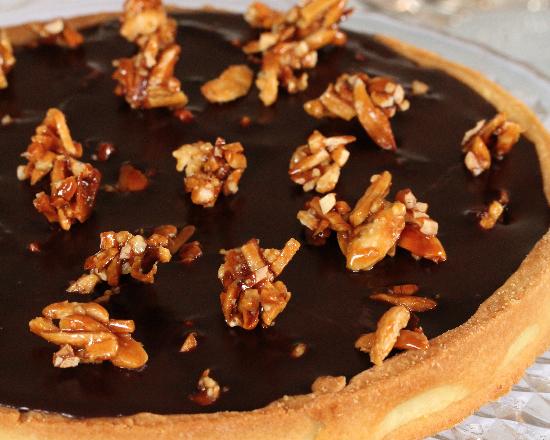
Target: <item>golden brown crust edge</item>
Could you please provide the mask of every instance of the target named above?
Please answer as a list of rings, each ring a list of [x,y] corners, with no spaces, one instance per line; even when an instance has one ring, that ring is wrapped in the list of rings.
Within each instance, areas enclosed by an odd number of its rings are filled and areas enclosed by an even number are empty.
[[[468,322],[432,340],[432,346],[426,351],[406,352],[355,376],[344,390],[337,393],[288,397],[257,411],[165,416],[141,414],[128,417],[92,419],[71,419],[59,415],[0,408],[0,439],[71,439],[80,437],[90,439],[148,439],[153,435],[158,438],[206,440],[306,439],[310,440],[347,439],[419,439],[457,423],[484,403],[506,393],[538,355],[550,345],[550,295],[545,294],[550,282],[550,233],[547,233],[537,244],[519,268],[496,293],[484,302]],[[543,172],[545,194],[550,200],[550,136],[531,110],[498,86],[471,69],[449,62],[434,54],[387,37],[379,36],[380,41],[424,66],[441,69],[464,82],[526,129],[526,136],[535,143]],[[70,20],[79,27],[94,24],[114,16],[109,13]],[[19,44],[30,41],[28,26],[20,26],[11,30],[13,39]]]

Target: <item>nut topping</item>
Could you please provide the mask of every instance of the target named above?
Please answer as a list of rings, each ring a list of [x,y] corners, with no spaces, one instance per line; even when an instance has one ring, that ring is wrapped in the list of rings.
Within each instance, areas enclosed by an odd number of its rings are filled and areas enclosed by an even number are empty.
[[[197,338],[196,339],[197,334],[194,332],[192,332],[187,335],[180,349],[180,352],[188,352],[192,351],[196,349],[198,345]]]
[[[389,119],[395,115],[397,110],[404,111],[409,110],[410,104],[406,98],[404,89],[401,85],[386,77],[369,77],[365,72],[353,75],[343,74],[336,80],[334,84],[330,84],[323,94],[318,98],[305,103],[304,108],[308,114],[318,119],[326,117],[339,118],[349,121],[356,117],[372,140],[383,149],[395,150],[396,146]]]
[[[402,329],[406,327],[410,317],[410,313],[408,309],[402,306],[394,306],[384,313],[378,322],[376,331],[374,335],[374,341],[369,351],[372,364],[381,365],[394,346]]]
[[[298,212],[297,217],[301,224],[305,226],[310,234],[312,244],[319,245],[325,244],[332,231],[341,232],[347,232],[351,230],[351,226],[347,223],[347,218],[351,209],[347,203],[343,201],[337,201],[335,193],[330,193],[321,198],[315,197],[306,202],[304,210]]]
[[[389,172],[385,171],[381,174],[372,176],[370,185],[351,212],[348,203],[336,200],[336,196],[332,193],[322,198],[316,197],[307,202],[304,209],[298,212],[297,218],[306,228],[313,244],[322,245],[330,235],[331,231],[336,231],[341,252],[346,256],[347,268],[354,271],[369,270],[387,255],[393,256],[397,245],[410,251],[417,258],[426,258],[436,262],[445,261],[446,255],[441,243],[437,238],[438,224],[427,215],[428,204],[417,201],[412,191],[407,189],[397,193],[396,200],[393,204],[386,200],[390,190],[392,177]]]
[[[425,83],[421,81],[417,80],[413,80],[411,86],[412,94],[415,96],[420,96],[425,94],[429,92],[429,86]]]
[[[446,253],[440,240],[436,237],[439,228],[438,223],[429,217],[428,212],[428,204],[419,202],[410,189],[405,189],[400,191],[396,195],[396,200],[400,201],[407,206],[406,225],[397,243],[399,247],[406,249],[411,252],[412,256],[417,259],[423,258],[431,260],[436,263],[442,262],[446,260]]]
[[[77,221],[82,223],[88,219],[92,212],[101,179],[101,173],[90,164],[81,162],[75,159],[82,156],[82,147],[80,143],[73,141],[64,115],[60,110],[53,108],[48,111],[44,120],[37,128],[26,151],[22,156],[28,160],[27,165],[20,165],[17,169],[17,176],[19,180],[30,179],[30,184],[34,185],[48,174],[50,178],[50,196],[43,192],[38,193],[33,203],[37,210],[43,214],[51,222],[58,222],[63,230],[68,230]]]
[[[349,12],[346,8],[346,0],[307,0],[292,8],[284,14],[274,11],[262,3],[252,3],[244,17],[252,26],[262,28],[267,30],[261,34],[258,40],[250,42],[243,47],[244,52],[248,54],[261,53],[263,57],[261,70],[256,81],[256,85],[260,91],[260,98],[266,107],[277,101],[279,84],[290,93],[295,93],[305,90],[308,84],[308,76],[306,72],[298,73],[294,72],[316,67],[318,57],[318,50],[328,45],[344,45],[347,37],[338,29],[338,25],[342,18]]]
[[[143,190],[147,188],[149,184],[149,181],[146,175],[141,171],[130,164],[127,163],[122,165],[119,172],[119,176],[117,185],[117,189],[122,192],[138,192]]]
[[[57,20],[42,24],[34,24],[33,29],[38,35],[40,44],[47,44],[56,45],[73,49],[79,47],[84,41],[84,37],[70,24],[61,19],[55,19]]]
[[[13,54],[13,49],[11,43],[9,39],[6,31],[2,29],[0,32],[0,90],[7,88],[8,84],[7,80],[7,76],[8,72],[12,69],[15,64],[16,60]]]
[[[216,103],[224,103],[232,101],[244,96],[248,93],[252,84],[253,74],[252,70],[247,65],[232,65],[222,72],[219,77],[205,83],[201,88],[201,92],[209,102]]]
[[[141,47],[145,47],[149,41],[153,40],[160,48],[164,48],[171,44],[175,41],[176,29],[177,25],[175,20],[168,17],[161,0],[126,0],[124,7],[124,12],[121,18],[121,23],[120,34],[129,41],[135,43]]]
[[[294,345],[293,344],[290,355],[291,357],[296,359],[301,357],[306,353],[307,349],[307,345],[303,343],[298,343]]]
[[[409,311],[414,312],[424,312],[432,309],[436,307],[437,303],[433,300],[428,298],[415,296],[411,295],[404,295],[380,293],[375,293],[368,298],[378,301],[382,301],[391,304],[396,305],[400,305],[406,307]]]
[[[201,246],[198,241],[192,241],[194,242],[187,243],[182,246],[178,253],[179,260],[185,264],[190,264],[200,258],[203,254]]]
[[[73,141],[66,120],[65,115],[58,109],[52,108],[47,111],[46,116],[41,125],[36,128],[35,135],[31,138],[31,142],[26,151],[22,156],[28,160],[29,164],[19,166],[17,170],[17,175],[19,180],[25,180],[30,178],[30,184],[34,185],[45,176],[51,172],[54,166],[56,159],[67,156],[78,159],[82,156],[83,150],[80,143]]]
[[[48,341],[61,346],[60,350],[53,355],[53,366],[61,368],[76,367],[80,362],[87,363],[99,363],[109,359],[116,367],[131,369],[141,368],[147,361],[148,357],[141,344],[132,339],[131,335],[135,330],[134,322],[130,320],[111,320],[107,311],[97,303],[70,303],[66,301],[52,304],[43,309],[42,313],[43,317],[37,317],[29,322],[30,331]]]
[[[207,406],[212,404],[217,401],[221,393],[221,389],[217,381],[210,377],[210,369],[205,369],[201,375],[197,384],[197,392],[189,396],[190,399],[196,403],[202,406]]]
[[[493,200],[485,212],[481,213],[479,223],[482,228],[488,230],[494,228],[496,224],[502,217],[507,206],[509,202],[509,194],[505,191],[501,191],[500,196],[498,200]]]
[[[521,127],[516,123],[508,121],[505,114],[499,113],[491,121],[482,120],[477,123],[475,127],[465,133],[462,143],[462,149],[465,154],[464,161],[465,165],[475,177],[479,175],[490,168],[491,164],[491,155],[498,160],[501,160],[513,147],[518,141],[522,131]]]
[[[238,142],[227,144],[224,139],[218,138],[214,145],[203,141],[184,145],[175,150],[172,154],[177,161],[176,169],[180,172],[185,171],[184,185],[186,192],[191,193],[191,199],[193,203],[207,207],[213,207],[221,191],[227,196],[238,192],[238,184],[247,166],[247,162],[242,144]]]
[[[154,40],[149,40],[147,44],[142,48],[138,54],[131,58],[122,58],[114,61],[113,64],[116,68],[113,77],[118,83],[115,89],[115,95],[124,96],[129,105],[134,109],[139,108],[148,109],[162,107],[176,109],[184,107],[188,103],[188,98],[181,89],[180,81],[174,75],[174,69],[179,57],[181,50],[177,44],[170,45],[164,49],[160,49]]]
[[[394,349],[407,350],[413,349],[422,350],[429,348],[429,341],[423,332],[421,331],[402,329],[393,347]],[[355,343],[355,347],[362,352],[369,353],[375,341],[375,333],[368,333],[360,336]]]
[[[350,154],[346,147],[347,144],[354,142],[356,138],[352,136],[339,136],[326,138],[320,132],[316,130],[310,136],[308,140],[308,144],[298,147],[293,154],[290,161],[289,170],[290,178],[296,183],[303,186],[304,191],[309,191],[314,189],[320,193],[326,193],[334,189],[338,181],[340,175],[340,171],[347,161]]]
[[[87,294],[91,293],[100,281],[105,281],[112,287],[118,286],[120,282],[120,276],[129,274],[133,278],[144,283],[153,283],[158,263],[166,263],[170,261],[172,256],[170,249],[174,249],[173,244],[179,235],[174,238],[154,232],[147,240],[141,235],[134,235],[127,231],[114,232],[114,231],[100,233],[100,251],[85,260],[84,269],[88,272],[71,284],[67,291],[74,293]],[[188,237],[190,229],[194,231],[194,227],[186,227],[179,231]],[[180,243],[175,252],[184,244]]]
[[[55,159],[51,173],[51,191],[49,196],[43,192],[37,193],[33,203],[36,209],[46,217],[49,222],[57,222],[63,230],[69,230],[76,221],[83,223],[89,218],[92,212],[96,196],[99,189],[101,178],[100,172],[90,164],[80,162],[67,156],[62,156]]]
[[[222,283],[224,290],[220,295],[221,307],[227,324],[231,327],[239,326],[247,330],[255,328],[261,320],[262,326],[267,327],[274,325],[275,318],[283,311],[290,299],[291,295],[283,282],[275,280],[294,256],[300,247],[300,243],[293,239],[289,240],[282,250],[260,248],[258,239],[251,239],[242,246],[225,252],[225,260],[218,272],[218,277]]]

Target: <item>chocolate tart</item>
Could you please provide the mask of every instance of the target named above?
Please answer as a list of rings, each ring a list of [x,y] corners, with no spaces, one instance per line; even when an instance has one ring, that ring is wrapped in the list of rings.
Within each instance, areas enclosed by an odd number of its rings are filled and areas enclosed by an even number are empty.
[[[550,245],[548,200],[550,196],[550,136],[530,110],[481,74],[394,39],[350,33],[347,46],[323,50],[307,91],[293,96],[282,94],[274,107],[263,108],[255,90],[241,100],[222,106],[207,104],[198,91],[201,84],[219,74],[227,65],[247,62],[232,40],[250,41],[255,35],[239,15],[199,11],[176,13],[182,54],[177,70],[196,120],[185,125],[165,111],[132,111],[113,91],[111,59],[132,54],[135,49],[118,35],[118,22],[111,14],[73,19],[87,38],[83,46],[73,51],[51,46],[23,47],[32,35],[27,25],[9,30],[17,48],[17,65],[9,75],[10,87],[0,93],[0,115],[10,114],[15,123],[2,128],[0,249],[1,285],[0,439],[148,438],[231,439],[417,439],[454,425],[484,403],[506,393],[550,341]],[[316,127],[326,134],[348,134],[358,137],[336,191],[350,200],[358,199],[372,174],[388,168],[395,177],[394,188],[412,187],[440,224],[440,237],[447,249],[448,261],[441,265],[415,260],[401,250],[364,274],[348,272],[334,242],[322,248],[305,245],[285,272],[285,282],[295,295],[273,328],[248,331],[227,328],[220,311],[216,273],[221,260],[218,249],[236,247],[251,237],[259,237],[264,245],[278,247],[292,236],[305,241],[295,215],[309,196],[287,178],[288,161],[292,152]],[[127,282],[107,306],[112,313],[136,320],[136,338],[143,342],[151,358],[143,371],[127,371],[105,364],[62,370],[51,367],[52,346],[30,334],[26,323],[50,302],[66,300],[67,281],[78,277],[85,257],[96,251],[99,233],[106,230],[135,230],[165,224],[195,224],[206,255],[188,267],[175,262],[161,266],[154,286]],[[148,190],[135,194],[100,193],[93,217],[65,233],[49,225],[31,206],[36,189],[16,180],[15,169],[33,131],[50,106],[64,110],[74,138],[83,142],[88,157],[102,141],[113,142],[118,152],[107,162],[97,163],[106,183],[115,182],[120,164],[126,161],[155,172]],[[392,76],[407,85],[417,78],[431,86],[428,95],[411,98],[411,110],[392,119],[399,150],[395,153],[381,151],[357,125],[337,120],[316,120],[304,114],[303,102],[319,95],[341,72],[359,70]],[[432,344],[428,350],[402,352],[375,368],[353,345],[359,333],[372,330],[385,307],[367,300],[373,288],[402,283],[417,283],[427,295],[437,297],[438,309],[422,315],[422,325]],[[181,144],[218,136],[243,143],[250,163],[238,194],[208,210],[190,204],[170,152]],[[498,109],[526,130],[511,154],[488,173],[474,179],[463,166],[459,147],[463,134],[480,119],[492,117]],[[510,216],[490,232],[479,229],[475,214],[503,187],[511,193]],[[201,407],[188,398],[205,367],[227,389],[213,406]],[[339,392],[310,393],[311,382],[323,375],[345,376],[349,384]],[[177,351],[190,328],[199,334],[199,348],[190,354]],[[289,356],[293,346],[299,342],[307,344],[307,352],[297,360]],[[239,125],[241,116],[249,116],[253,123],[246,128]],[[37,242],[41,252],[31,253],[27,248],[30,242]]]

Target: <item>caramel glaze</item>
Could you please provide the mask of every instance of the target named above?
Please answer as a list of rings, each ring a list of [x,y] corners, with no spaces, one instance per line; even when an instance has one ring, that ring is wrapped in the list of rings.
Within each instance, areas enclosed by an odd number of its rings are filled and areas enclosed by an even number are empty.
[[[203,12],[178,15],[182,56],[177,70],[196,120],[186,125],[165,111],[134,111],[113,93],[111,59],[133,54],[135,47],[118,37],[118,23],[108,23],[85,31],[86,43],[76,51],[52,47],[19,50],[9,89],[0,92],[0,114],[15,117],[15,124],[0,128],[2,153],[0,164],[0,303],[0,403],[10,407],[58,412],[79,417],[128,415],[144,411],[163,414],[255,409],[287,394],[307,393],[318,375],[353,375],[370,367],[369,357],[353,348],[358,334],[373,330],[385,306],[367,299],[373,288],[401,283],[418,283],[423,294],[436,298],[440,306],[419,316],[429,338],[464,323],[487,297],[506,280],[549,226],[549,211],[543,193],[538,161],[533,145],[523,138],[510,155],[482,177],[473,178],[461,163],[460,140],[478,119],[494,116],[495,109],[466,86],[438,71],[422,69],[366,36],[352,34],[346,47],[323,50],[306,92],[292,97],[283,92],[275,106],[264,109],[255,89],[244,99],[222,106],[208,104],[199,92],[200,85],[231,65],[248,61],[231,40],[247,41],[256,35],[239,16]],[[215,275],[222,260],[218,249],[236,247],[252,237],[259,237],[263,247],[280,247],[292,236],[304,241],[303,231],[295,216],[309,196],[287,178],[290,154],[315,128],[327,135],[341,134],[358,136],[336,191],[352,203],[363,193],[371,175],[388,168],[394,175],[393,192],[408,186],[430,206],[430,215],[440,222],[440,237],[447,250],[448,261],[439,266],[427,261],[416,261],[402,249],[366,273],[349,273],[333,238],[322,248],[305,245],[280,277],[294,295],[274,327],[247,332],[225,326],[219,304],[220,283]],[[160,266],[154,286],[127,281],[107,305],[113,317],[136,320],[135,338],[143,343],[151,359],[143,371],[121,370],[107,363],[62,370],[51,367],[51,357],[56,348],[28,332],[28,323],[48,303],[65,300],[82,301],[93,299],[64,293],[69,282],[80,275],[85,257],[97,251],[100,231],[132,230],[164,224],[196,224],[205,255],[189,266],[174,262]],[[117,152],[107,162],[93,162],[103,173],[105,184],[115,184],[121,163],[128,161],[141,169],[153,171],[148,189],[135,193],[101,192],[92,218],[64,233],[34,210],[32,200],[39,188],[17,181],[15,171],[32,133],[49,107],[59,106],[67,115],[74,139],[84,142],[86,161],[102,142],[113,142]],[[319,95],[340,73],[363,69],[372,75],[387,74],[408,85],[416,78],[430,85],[429,95],[411,98],[411,109],[391,119],[399,149],[397,154],[380,150],[369,140],[356,121],[314,120],[301,109],[305,101]],[[249,163],[236,196],[220,199],[212,210],[192,205],[170,153],[181,144],[201,140],[214,141],[217,136],[244,143]],[[490,232],[479,229],[475,214],[501,187],[511,192],[510,217]],[[189,400],[203,369],[228,389],[214,405],[204,408]],[[189,354],[178,350],[190,330],[198,332],[198,348]],[[305,355],[295,360],[289,353],[297,342],[308,344]],[[253,123],[245,129],[240,123],[242,116],[249,116]],[[40,253],[27,250],[31,242],[39,243]]]

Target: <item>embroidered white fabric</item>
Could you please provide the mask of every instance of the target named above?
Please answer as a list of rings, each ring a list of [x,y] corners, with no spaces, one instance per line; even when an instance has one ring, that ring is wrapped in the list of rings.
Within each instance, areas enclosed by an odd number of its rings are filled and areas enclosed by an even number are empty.
[[[412,24],[408,24],[377,13],[368,13],[360,3],[353,1],[356,11],[345,25],[353,30],[390,35],[441,54],[446,57],[477,69],[509,90],[535,110],[550,130],[550,82],[526,65],[514,62],[502,55],[470,42]],[[427,440],[550,440],[550,350],[539,358],[510,393],[497,401],[488,404],[458,425]],[[117,11],[121,9],[123,0],[0,0],[0,26],[17,24],[32,20],[47,20],[61,16],[68,17],[99,12]],[[164,0],[168,3],[190,7],[199,7],[207,4],[228,10],[244,11],[250,0]],[[274,6],[283,9],[291,5],[292,1],[282,1],[266,0]]]

